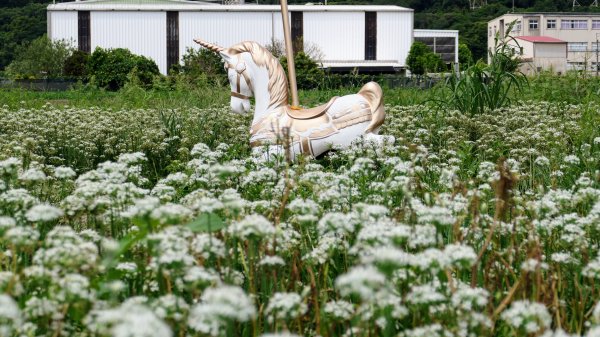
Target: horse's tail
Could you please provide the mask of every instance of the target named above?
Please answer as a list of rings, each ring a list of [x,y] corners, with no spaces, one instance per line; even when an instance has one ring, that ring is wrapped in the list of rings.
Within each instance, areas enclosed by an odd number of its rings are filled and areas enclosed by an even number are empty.
[[[358,94],[362,95],[369,103],[371,108],[372,116],[371,122],[365,131],[365,133],[377,133],[379,128],[383,124],[385,117],[385,113],[383,101],[383,92],[379,84],[375,82],[369,82],[362,87]]]

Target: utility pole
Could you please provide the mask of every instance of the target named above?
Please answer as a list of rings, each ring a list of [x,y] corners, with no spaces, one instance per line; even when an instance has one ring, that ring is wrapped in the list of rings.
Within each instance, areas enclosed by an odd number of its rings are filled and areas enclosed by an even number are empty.
[[[481,7],[485,5],[487,5],[487,0],[469,0],[469,6],[471,10],[474,10]]]

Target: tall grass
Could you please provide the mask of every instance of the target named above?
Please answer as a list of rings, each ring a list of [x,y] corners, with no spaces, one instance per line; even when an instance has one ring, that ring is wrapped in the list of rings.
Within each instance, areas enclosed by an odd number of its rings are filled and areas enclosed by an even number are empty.
[[[526,76],[517,69],[517,63],[511,42],[518,46],[516,40],[508,35],[514,23],[507,28],[507,34],[501,38],[498,34],[495,39],[495,45],[494,50],[490,52],[490,63],[486,64],[480,61],[466,69],[463,73],[454,74],[449,77],[447,82],[448,96],[443,99],[445,105],[469,115],[481,114],[509,105],[513,100],[514,95],[522,92],[524,87],[528,82]]]

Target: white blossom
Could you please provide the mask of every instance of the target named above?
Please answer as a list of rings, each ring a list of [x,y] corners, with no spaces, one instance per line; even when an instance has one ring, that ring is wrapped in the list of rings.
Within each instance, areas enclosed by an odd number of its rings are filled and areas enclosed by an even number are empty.
[[[47,204],[38,204],[29,209],[25,215],[27,219],[32,222],[46,222],[55,220],[59,218],[65,214],[61,209],[51,205]]]

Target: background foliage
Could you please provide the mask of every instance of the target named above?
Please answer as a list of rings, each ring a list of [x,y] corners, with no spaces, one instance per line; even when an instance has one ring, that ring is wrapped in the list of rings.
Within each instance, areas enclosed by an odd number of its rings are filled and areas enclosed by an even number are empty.
[[[468,0],[375,0],[371,1],[363,0],[329,0],[327,4],[349,4],[398,5],[415,9],[415,28],[446,29],[456,29],[460,31],[461,42],[467,45],[473,53],[474,60],[485,58],[487,41],[486,26],[488,21],[511,10],[512,6],[512,0],[489,0],[487,6],[474,11],[469,10]],[[34,40],[46,32],[46,7],[49,1],[39,0],[2,0],[0,4],[0,69],[4,69],[14,58],[14,53],[17,46],[25,42]],[[549,0],[515,0],[515,11],[571,11],[572,1],[566,0],[553,1]],[[579,7],[578,11],[593,11],[599,9],[587,7],[591,1],[579,1],[583,6]],[[258,0],[263,4],[276,4],[279,0]],[[307,1],[289,0],[293,4],[306,3]]]
[[[297,72],[297,76],[296,76],[298,88],[301,89],[314,89],[318,87],[321,81],[324,76],[324,72],[318,66],[318,64],[307,55],[303,52],[300,52],[295,55],[294,59]],[[287,61],[287,57],[281,57],[280,61],[287,75],[288,68]]]
[[[220,86],[226,85],[226,72],[223,66],[223,63],[219,55],[205,48],[197,49],[188,48],[182,58],[182,65],[175,69],[171,69],[182,74],[189,82],[201,84],[205,83]]]
[[[422,75],[429,72],[439,72],[444,70],[445,65],[440,56],[436,54],[425,44],[417,41],[413,43],[409,52],[406,63],[412,74],[417,75]]]
[[[73,49],[70,44],[64,41],[52,41],[44,34],[43,36],[30,42],[26,42],[18,47],[15,52],[16,57],[14,61],[7,67],[6,72],[9,77],[15,79],[53,78],[60,78],[64,76],[64,66],[67,59],[71,56]]]
[[[153,83],[154,76],[159,74],[158,67],[154,61],[146,57],[132,54],[129,50],[120,48],[112,49],[104,49],[97,47],[95,51],[91,54],[88,65],[89,69],[94,75],[96,83],[101,87],[105,87],[111,90],[117,90],[123,87],[128,80],[129,75],[134,72],[142,85],[147,87]]]

